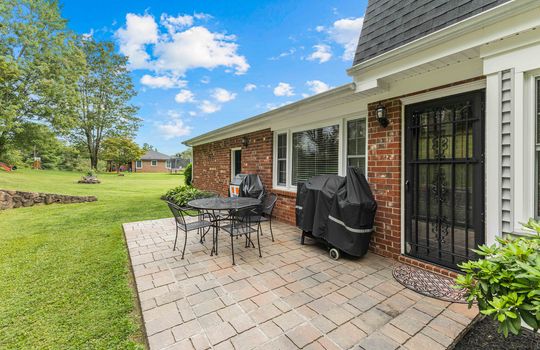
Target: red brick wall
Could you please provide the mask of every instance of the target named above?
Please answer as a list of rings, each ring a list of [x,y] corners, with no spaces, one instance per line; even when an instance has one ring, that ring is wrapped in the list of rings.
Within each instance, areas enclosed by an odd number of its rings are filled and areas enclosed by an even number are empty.
[[[273,140],[272,133],[270,129],[263,130],[210,143],[193,147],[193,185],[200,189],[216,191],[225,196],[228,195],[228,188],[231,178],[231,148],[242,147],[242,173],[259,174],[266,189],[272,189],[272,144]],[[248,147],[242,146],[242,140],[245,136],[248,140]]]
[[[401,230],[400,214],[401,198],[400,178],[401,174],[401,101],[397,98],[373,103],[368,105],[368,181],[378,204],[378,208],[375,220],[375,230],[370,247],[375,253],[386,256],[395,257],[400,254]],[[386,128],[381,127],[376,118],[376,110],[379,103],[386,108],[389,124]]]
[[[140,169],[136,168],[136,165],[134,161],[132,163],[132,170],[138,173],[163,173],[168,172],[171,170],[166,167],[166,161],[164,160],[157,160],[157,164],[156,166],[152,166],[150,160],[143,160],[142,163],[142,168]]]

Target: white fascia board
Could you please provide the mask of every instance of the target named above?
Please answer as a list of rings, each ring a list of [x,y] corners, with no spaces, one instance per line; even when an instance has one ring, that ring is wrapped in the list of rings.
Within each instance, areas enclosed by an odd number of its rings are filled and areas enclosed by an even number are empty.
[[[347,71],[354,79],[357,84],[362,85],[363,81],[368,81],[376,79],[383,79],[389,76],[450,55],[478,47],[482,45],[532,28],[540,22],[540,2],[536,0],[522,0],[509,2],[428,35],[419,39],[354,66]]]
[[[269,128],[277,121],[290,117],[291,113],[296,113],[302,109],[308,109],[318,107],[322,104],[326,104],[332,101],[351,95],[354,90],[354,83],[349,83],[319,94],[315,95],[284,106],[240,121],[209,132],[183,142],[187,146],[195,146],[222,139],[236,136],[252,132]]]
[[[533,32],[537,35],[537,42],[518,48],[514,48],[510,51],[507,51],[484,58],[484,74],[492,74],[496,72],[508,69],[515,69],[516,72],[525,72],[539,68],[540,64],[537,58],[540,57],[540,32],[537,30]]]

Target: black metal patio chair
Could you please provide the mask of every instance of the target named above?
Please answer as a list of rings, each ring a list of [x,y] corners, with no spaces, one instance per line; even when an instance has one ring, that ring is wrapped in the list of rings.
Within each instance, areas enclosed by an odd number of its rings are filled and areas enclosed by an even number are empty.
[[[183,231],[185,235],[184,241],[184,245],[181,258],[184,259],[185,249],[186,249],[188,232],[191,231],[197,230],[200,237],[201,244],[202,243],[207,232],[212,228],[213,232],[213,242],[212,254],[214,249],[215,235],[215,229],[214,225],[211,221],[211,217],[209,213],[204,213],[192,208],[183,208],[171,202],[167,201],[167,205],[168,205],[175,218],[176,228],[176,234],[173,248],[173,252],[176,248],[179,231]],[[190,217],[196,217],[197,221],[186,222],[185,216]],[[208,221],[204,219],[208,217]]]
[[[260,225],[260,223],[265,222],[269,222],[269,227],[271,235],[272,242],[274,242],[274,239],[272,227],[272,216],[273,210],[277,201],[278,196],[274,193],[267,193],[263,196],[261,205],[252,212],[251,217],[258,221],[259,221],[259,227],[257,228],[261,230],[261,236],[262,234],[262,228]]]
[[[257,233],[257,242],[259,253],[259,257],[262,257],[259,234],[260,232],[258,229],[260,225],[260,216],[253,216],[250,209],[242,209],[231,213],[229,217],[229,224],[220,226],[220,229],[229,234],[231,242],[232,258],[233,265],[235,265],[234,242],[234,238],[244,236],[246,240],[245,244],[245,248],[251,246],[255,247],[251,238],[251,234]]]

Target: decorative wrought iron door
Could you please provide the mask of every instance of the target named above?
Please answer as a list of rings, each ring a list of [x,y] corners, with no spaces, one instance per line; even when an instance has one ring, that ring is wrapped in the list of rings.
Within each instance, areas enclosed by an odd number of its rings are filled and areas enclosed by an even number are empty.
[[[472,250],[484,242],[484,101],[485,91],[481,90],[407,106],[405,110],[405,125],[406,129],[405,142],[405,214],[406,254],[427,261],[455,269],[459,263],[475,257]]]

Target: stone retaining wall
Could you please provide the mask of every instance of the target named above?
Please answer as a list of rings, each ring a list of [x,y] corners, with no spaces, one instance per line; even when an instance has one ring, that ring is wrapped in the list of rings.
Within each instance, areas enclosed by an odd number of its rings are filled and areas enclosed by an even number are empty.
[[[27,192],[11,190],[4,190],[0,189],[0,210],[11,209],[13,208],[26,207],[42,204],[51,204],[55,203],[66,204],[72,203],[93,202],[98,200],[95,196],[75,196],[56,194],[47,193]]]

